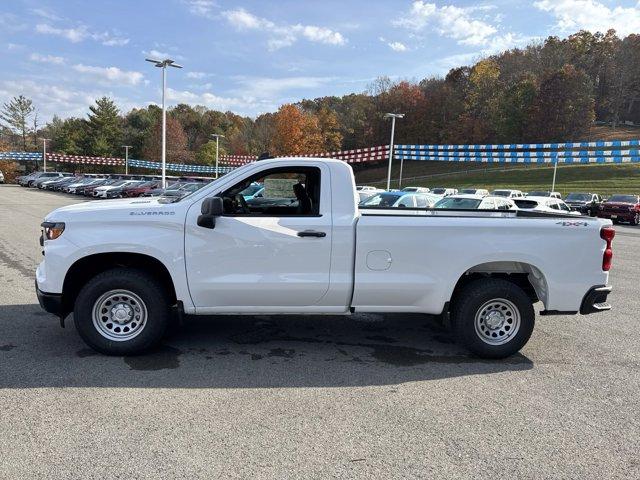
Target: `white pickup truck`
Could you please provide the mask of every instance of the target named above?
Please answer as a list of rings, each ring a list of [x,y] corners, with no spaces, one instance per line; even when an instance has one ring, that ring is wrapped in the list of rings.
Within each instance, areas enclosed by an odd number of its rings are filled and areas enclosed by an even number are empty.
[[[358,209],[353,172],[345,162],[324,159],[287,158],[261,161],[242,166],[183,199],[143,198],[84,203],[60,208],[46,215],[41,239],[44,257],[36,272],[36,290],[41,306],[62,319],[72,312],[78,331],[87,344],[102,353],[118,355],[139,353],[159,342],[173,313],[204,315],[221,314],[349,314],[355,312],[416,312],[435,315],[448,314],[459,341],[478,356],[497,359],[515,353],[526,344],[534,327],[534,302],[542,302],[542,314],[584,314],[610,309],[606,302],[614,232],[610,220],[514,211],[462,211],[422,209]],[[241,193],[257,181],[265,187],[261,197],[247,200]]]

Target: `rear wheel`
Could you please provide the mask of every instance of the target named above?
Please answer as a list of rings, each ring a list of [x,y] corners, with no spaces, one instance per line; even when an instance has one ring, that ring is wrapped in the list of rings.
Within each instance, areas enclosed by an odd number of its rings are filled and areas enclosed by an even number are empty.
[[[472,352],[483,358],[503,358],[518,352],[529,340],[535,324],[535,314],[530,298],[522,289],[513,283],[502,279],[487,278],[474,281],[465,286],[457,295],[453,302],[452,319],[458,341]]]
[[[107,271],[97,275],[84,286],[76,299],[74,311],[74,322],[81,337],[92,348],[106,355],[129,355],[141,353],[155,345],[160,341],[170,319],[170,312],[165,289],[155,278],[140,270],[118,268]]]

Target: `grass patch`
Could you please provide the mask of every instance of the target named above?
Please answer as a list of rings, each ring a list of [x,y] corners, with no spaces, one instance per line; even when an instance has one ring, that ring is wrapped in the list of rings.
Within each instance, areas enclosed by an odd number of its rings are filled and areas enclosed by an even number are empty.
[[[477,164],[458,162],[452,165],[447,162],[414,162],[405,162],[403,185],[435,187],[440,186],[456,188],[474,187],[492,190],[498,188],[511,188],[525,191],[550,189],[553,175],[553,167],[533,165],[526,167],[519,165],[508,166],[504,169],[496,170],[497,165]],[[632,193],[636,194],[640,192],[640,164],[594,164],[590,165],[558,165],[555,189],[565,195],[570,192],[585,191],[609,195],[615,193]],[[386,170],[377,166],[368,171],[364,170],[355,173],[358,184],[372,183],[377,179],[379,187],[386,181]],[[398,170],[394,168],[392,187],[397,187]],[[437,163],[449,164],[449,165],[432,165]],[[423,175],[428,176],[424,178],[415,178]],[[446,172],[446,176],[437,175]],[[422,168],[417,164],[425,164]]]

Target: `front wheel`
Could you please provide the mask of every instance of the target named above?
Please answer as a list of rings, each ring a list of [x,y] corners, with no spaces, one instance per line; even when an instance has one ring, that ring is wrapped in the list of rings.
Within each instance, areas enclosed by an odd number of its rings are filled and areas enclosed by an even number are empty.
[[[81,337],[90,347],[105,355],[132,355],[141,353],[157,344],[162,337],[170,319],[170,310],[165,289],[154,277],[140,270],[118,268],[103,272],[94,277],[82,288],[75,301],[74,322]]]
[[[522,289],[513,283],[502,279],[488,278],[473,281],[464,287],[457,295],[453,302],[452,320],[458,341],[472,352],[481,357],[495,359],[507,357],[519,351],[529,340],[535,324],[535,314],[530,298]]]

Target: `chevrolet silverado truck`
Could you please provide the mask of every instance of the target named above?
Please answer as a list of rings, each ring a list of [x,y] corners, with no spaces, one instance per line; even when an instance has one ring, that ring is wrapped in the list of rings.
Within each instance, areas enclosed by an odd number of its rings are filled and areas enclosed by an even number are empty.
[[[448,316],[459,341],[478,357],[501,358],[519,351],[532,335],[535,319],[534,303],[541,302],[541,315],[591,313],[610,309],[607,299],[614,230],[610,220],[518,211],[358,208],[353,172],[348,164],[330,159],[288,158],[259,161],[243,166],[183,198],[140,198],[81,203],[56,209],[45,217],[41,239],[44,257],[36,272],[36,291],[41,307],[64,320],[71,312],[82,340],[103,354],[120,355],[138,354],[157,344],[174,315],[255,314],[348,314],[364,312],[406,312]],[[248,202],[242,193],[257,182],[265,187],[260,202]]]

